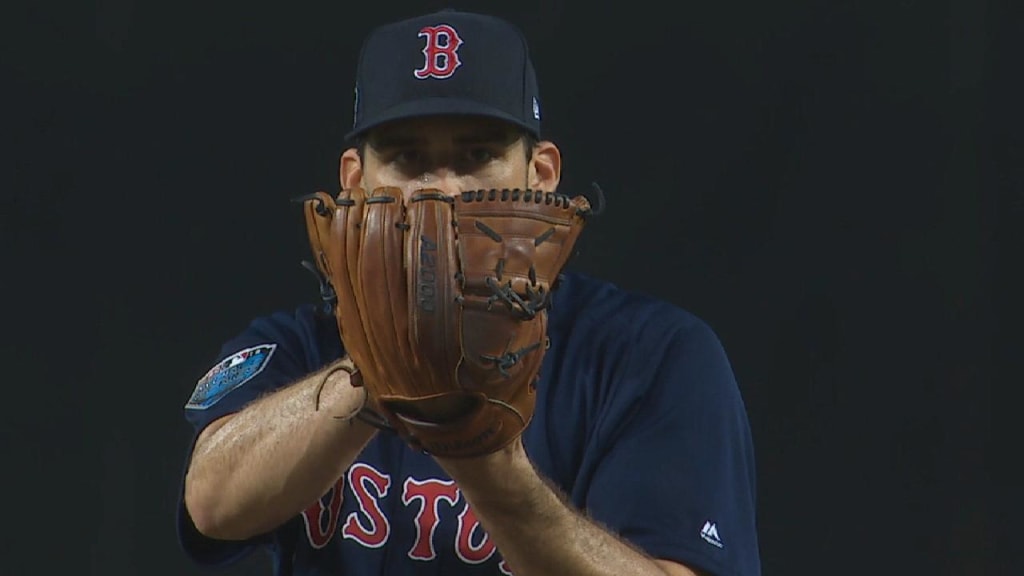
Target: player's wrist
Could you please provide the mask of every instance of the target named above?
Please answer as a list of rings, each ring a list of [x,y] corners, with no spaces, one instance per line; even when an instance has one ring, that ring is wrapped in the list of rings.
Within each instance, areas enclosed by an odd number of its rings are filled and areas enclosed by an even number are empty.
[[[472,458],[446,458],[434,457],[456,482],[474,505],[490,509],[494,513],[519,512],[535,507],[539,492],[546,489],[543,481],[529,460],[519,437],[506,446],[494,452]]]
[[[315,411],[331,419],[344,421],[353,420],[365,406],[367,397],[365,388],[358,384],[357,370],[349,359],[346,358],[333,363],[323,370],[314,380],[314,395],[313,406]]]

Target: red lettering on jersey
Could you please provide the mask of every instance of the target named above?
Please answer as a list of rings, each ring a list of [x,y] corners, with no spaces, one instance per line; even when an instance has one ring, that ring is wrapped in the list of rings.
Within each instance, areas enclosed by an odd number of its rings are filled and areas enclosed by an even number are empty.
[[[390,532],[390,523],[381,510],[378,501],[387,494],[390,484],[390,477],[363,463],[356,463],[349,469],[348,482],[355,496],[363,515],[369,523],[364,525],[363,521],[356,512],[350,512],[342,529],[343,538],[350,538],[367,547],[376,548],[386,543]]]
[[[514,576],[513,573],[509,567],[506,560],[503,559],[499,564],[499,569],[501,573],[507,576]]]
[[[414,71],[415,76],[420,79],[431,77],[441,79],[449,78],[462,63],[458,54],[458,49],[464,43],[454,28],[446,24],[442,24],[435,26],[426,26],[420,30],[418,36],[427,39],[423,52],[425,59],[423,67]]]
[[[343,499],[344,477],[343,475],[332,488],[320,499],[302,512],[307,537],[311,546],[317,549],[323,548],[331,539],[336,530]],[[324,497],[329,498],[327,505],[323,503]]]
[[[439,513],[438,508],[440,499],[446,500],[450,505],[454,505],[459,496],[459,491],[454,482],[450,480],[430,479],[422,481],[416,480],[410,477],[405,481],[403,489],[403,504],[408,505],[417,500],[421,502],[420,509],[416,516],[417,537],[413,547],[408,552],[409,557],[416,560],[433,560],[436,556],[436,551],[433,544],[433,537],[439,522]]]
[[[496,547],[483,529],[474,513],[467,504],[459,515],[456,542],[456,553],[464,561],[471,564],[478,564],[486,561],[494,554]],[[475,534],[479,542],[474,543]]]

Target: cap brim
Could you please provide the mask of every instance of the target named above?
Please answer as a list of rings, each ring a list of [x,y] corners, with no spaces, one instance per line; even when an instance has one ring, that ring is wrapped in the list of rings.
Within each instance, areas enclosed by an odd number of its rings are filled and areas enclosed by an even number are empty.
[[[503,120],[526,130],[538,138],[539,134],[537,127],[529,125],[516,116],[472,100],[453,98],[425,98],[400,104],[377,114],[371,119],[366,122],[357,124],[352,130],[345,135],[346,140],[350,140],[371,129],[389,122],[413,118],[446,115],[460,115],[481,116]]]

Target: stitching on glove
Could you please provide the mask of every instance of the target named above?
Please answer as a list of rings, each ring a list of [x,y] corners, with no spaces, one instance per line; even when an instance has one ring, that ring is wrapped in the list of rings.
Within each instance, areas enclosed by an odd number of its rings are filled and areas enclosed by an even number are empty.
[[[364,405],[364,406],[360,411],[356,413],[356,418],[376,428],[394,433],[396,430],[388,421],[387,419],[369,407]]]
[[[511,376],[507,370],[511,368],[517,363],[522,356],[540,347],[542,344],[538,342],[515,351],[507,351],[500,356],[481,354],[481,359],[494,363],[497,369],[501,375],[507,378]]]
[[[337,297],[332,285],[313,262],[306,260],[300,262],[301,266],[314,275],[319,285],[319,290],[320,296],[326,307],[325,313],[331,313],[337,301]],[[320,252],[319,257],[322,259],[324,255]]]

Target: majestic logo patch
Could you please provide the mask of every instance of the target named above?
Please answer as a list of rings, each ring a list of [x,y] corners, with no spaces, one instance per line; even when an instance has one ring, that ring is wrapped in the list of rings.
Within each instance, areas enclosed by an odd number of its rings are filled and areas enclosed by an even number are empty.
[[[463,41],[454,28],[446,24],[440,24],[435,26],[426,26],[420,30],[418,36],[426,39],[426,43],[422,51],[425,58],[423,66],[413,72],[418,79],[432,78],[443,79],[451,77],[462,63],[459,56],[458,51]]]
[[[278,344],[271,343],[252,347],[240,351],[225,359],[212,368],[199,380],[195,389],[185,407],[189,409],[204,410],[214,405],[230,392],[252,379],[266,367]]]
[[[719,536],[716,524],[709,520],[705,523],[700,532],[700,536],[707,542],[719,548],[723,548],[724,546]]]

